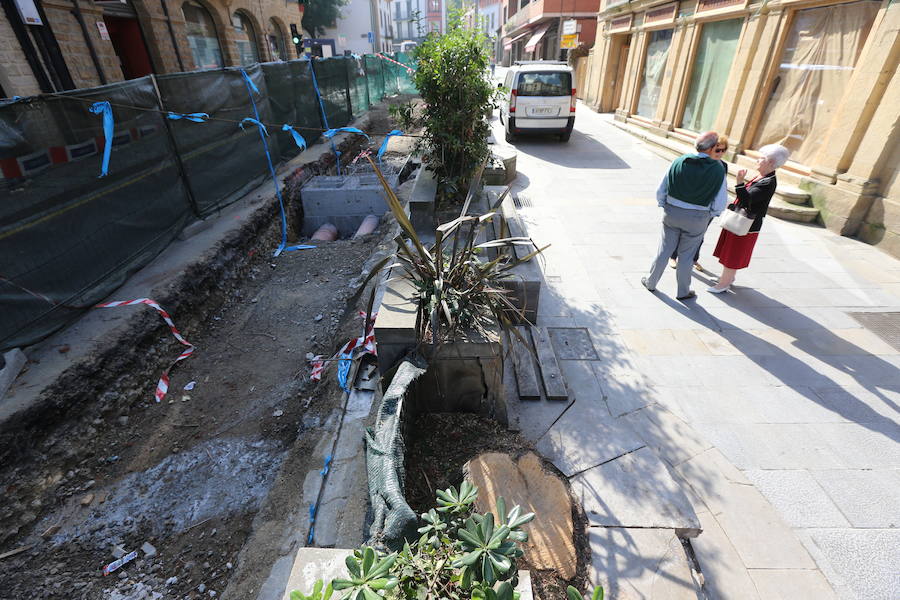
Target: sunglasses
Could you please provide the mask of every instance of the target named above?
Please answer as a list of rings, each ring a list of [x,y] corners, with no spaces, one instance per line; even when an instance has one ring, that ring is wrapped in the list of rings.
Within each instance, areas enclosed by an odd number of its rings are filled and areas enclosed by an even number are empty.
[[[718,152],[721,153],[726,151],[727,149],[727,147],[723,147],[723,148],[716,147],[715,149],[714,147],[714,152]]]

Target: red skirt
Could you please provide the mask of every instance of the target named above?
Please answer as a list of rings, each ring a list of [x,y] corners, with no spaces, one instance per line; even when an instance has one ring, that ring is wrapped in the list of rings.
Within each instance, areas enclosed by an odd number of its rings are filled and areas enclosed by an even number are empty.
[[[742,236],[738,236],[728,231],[723,229],[721,233],[712,256],[718,257],[720,262],[724,267],[732,269],[740,269],[745,268],[749,265],[753,250],[757,240],[759,232],[752,232]]]

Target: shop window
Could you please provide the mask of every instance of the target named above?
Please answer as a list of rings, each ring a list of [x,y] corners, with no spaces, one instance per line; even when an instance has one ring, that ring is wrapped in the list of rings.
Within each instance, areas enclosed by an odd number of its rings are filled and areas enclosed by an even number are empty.
[[[702,26],[691,76],[681,126],[687,129],[699,132],[711,129],[717,116],[735,53],[743,22],[742,18],[706,24]]]
[[[278,24],[274,19],[269,19],[267,37],[269,46],[273,59],[283,61],[287,60],[288,56],[286,50],[285,42],[282,30]]]
[[[663,76],[673,33],[672,29],[652,31],[648,44],[636,114],[651,119],[655,117],[657,107],[661,91]]]
[[[256,35],[251,22],[247,16],[240,12],[235,12],[232,17],[232,22],[235,32],[235,42],[237,47],[239,64],[244,65],[249,65],[259,62],[259,55]]]
[[[214,22],[209,12],[197,2],[189,1],[182,4],[182,10],[185,20],[186,34],[195,65],[199,69],[221,68],[224,64]]]
[[[873,0],[864,0],[859,2],[797,11],[785,44],[778,71],[759,124],[754,147],[758,148],[766,144],[779,143],[792,150],[791,160],[808,165],[820,148],[841,98],[848,90],[853,71],[881,3]]]

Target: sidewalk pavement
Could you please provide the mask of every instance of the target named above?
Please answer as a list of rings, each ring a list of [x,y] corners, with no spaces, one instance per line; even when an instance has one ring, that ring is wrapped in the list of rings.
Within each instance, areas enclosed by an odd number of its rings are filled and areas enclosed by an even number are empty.
[[[567,476],[586,508],[593,555],[592,577],[617,598],[723,598],[749,599],[856,598],[868,600],[895,598],[900,585],[900,441],[897,406],[900,401],[900,262],[861,242],[836,235],[824,229],[766,218],[750,267],[739,272],[734,293],[717,296],[705,292],[712,274],[694,273],[695,300],[676,302],[674,270],[667,270],[654,294],[640,286],[657,248],[662,223],[654,192],[670,162],[599,114],[579,104],[575,132],[567,145],[552,138],[521,138],[516,142],[518,175],[514,188],[522,218],[537,245],[553,244],[545,253],[538,325],[548,327],[571,391],[570,403],[520,403],[520,428]],[[678,501],[679,492],[687,496],[703,531],[689,542],[696,559],[686,556],[673,536],[679,522],[695,519]],[[716,274],[721,267],[711,254],[720,231],[711,225],[699,261]],[[502,140],[502,126],[495,120],[494,138]],[[883,335],[893,335],[893,346],[874,332],[880,328]]]

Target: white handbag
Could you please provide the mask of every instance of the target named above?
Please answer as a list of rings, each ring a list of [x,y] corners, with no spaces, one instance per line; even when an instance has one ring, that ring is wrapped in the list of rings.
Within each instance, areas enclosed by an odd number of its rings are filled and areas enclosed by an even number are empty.
[[[724,210],[719,219],[719,225],[724,229],[738,236],[743,236],[748,233],[755,219],[749,217],[747,211],[742,208],[736,208],[735,210]]]

